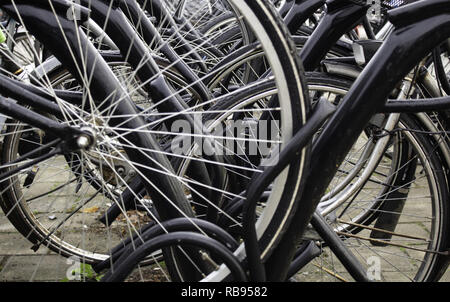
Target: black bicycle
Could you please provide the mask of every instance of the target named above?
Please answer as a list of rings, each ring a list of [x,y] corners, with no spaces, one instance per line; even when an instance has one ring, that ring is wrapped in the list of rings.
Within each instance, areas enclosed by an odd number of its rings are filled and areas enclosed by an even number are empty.
[[[1,76],[2,102],[2,112],[10,117],[3,135],[2,176],[2,206],[8,219],[34,244],[34,250],[44,245],[65,256],[77,256],[99,271],[110,268],[102,280],[146,279],[148,270],[153,278],[179,280],[221,280],[284,281],[329,247],[351,277],[362,282],[369,279],[362,265],[368,256],[387,262],[381,265],[384,280],[389,280],[388,273],[420,281],[438,280],[447,266],[448,169],[442,157],[446,148],[440,136],[447,131],[436,131],[436,121],[445,122],[445,114],[433,120],[429,116],[391,113],[438,111],[448,108],[447,98],[422,101],[399,100],[386,102],[387,98],[411,99],[418,93],[416,80],[422,59],[446,38],[445,0],[421,2],[388,12],[395,29],[355,82],[316,73],[303,75],[293,42],[307,41],[301,55],[308,70],[317,66],[343,34],[350,31],[355,22],[363,22],[367,6],[351,1],[329,1],[327,14],[309,39],[289,38],[285,26],[271,5],[262,1],[229,1],[191,3],[199,10],[186,9],[186,1],[82,1],[82,6],[70,6],[58,1],[11,1],[0,6],[24,27],[28,37],[35,36],[52,57],[28,75],[33,85],[19,81],[10,71]],[[287,1],[280,11],[299,27],[323,2],[316,1],[300,19],[300,9],[307,1]],[[419,210],[422,235],[414,228],[396,229]],[[328,269],[322,262],[320,269],[340,279],[347,279],[339,269]],[[332,21],[343,15],[352,17],[331,30]],[[257,129],[265,125],[274,135],[265,138]],[[414,186],[425,184],[426,195],[418,197]],[[228,125],[238,122],[244,126],[228,131]],[[221,21],[215,26],[205,21],[213,17]],[[408,41],[415,47],[401,47],[398,41]],[[418,14],[425,8],[436,16]],[[428,207],[417,210],[415,200]],[[315,109],[309,114],[309,97]],[[442,83],[442,70],[436,74]],[[405,267],[399,258],[409,260]]]
[[[337,177],[341,179],[347,177],[344,181],[344,187],[362,171],[369,175],[361,177],[360,184],[354,186],[357,194],[353,193],[347,193],[351,200],[341,198],[346,203],[343,209],[347,212],[345,216],[341,213],[337,213],[341,217],[334,217],[337,232],[342,238],[338,238],[319,214],[314,215],[311,223],[317,234],[306,233],[302,239],[314,238],[313,241],[323,241],[325,246],[329,246],[353,278],[360,281],[368,279],[365,272],[360,266],[360,261],[343,246],[342,242],[348,244],[353,247],[357,256],[364,260],[368,257],[361,252],[361,248],[366,248],[370,251],[375,252],[375,256],[379,261],[383,261],[395,269],[394,274],[396,273],[407,280],[438,280],[447,267],[446,258],[448,245],[445,219],[435,218],[445,212],[444,217],[448,214],[448,206],[446,202],[448,195],[446,175],[446,165],[438,158],[446,151],[439,134],[445,134],[447,130],[432,132],[437,126],[425,124],[431,120],[420,115],[414,116],[408,116],[390,115],[388,119],[378,114],[378,122],[370,114],[369,125],[372,129],[367,129],[367,122],[360,122],[366,139],[371,136],[376,139],[375,143],[385,147],[376,147],[386,153],[382,167],[379,154],[377,160],[372,160],[376,167],[365,167],[367,159],[362,158],[361,162],[357,165],[348,160],[352,166],[359,166],[356,172],[345,171],[342,166],[334,164],[332,168],[345,175]],[[299,248],[293,243],[300,241],[284,240],[280,244],[278,257],[271,258],[265,268],[257,261],[259,254],[256,246],[248,247],[248,253],[252,255],[253,276],[254,280],[263,280],[264,269],[270,269],[273,260],[275,264],[268,275],[273,277],[273,272],[278,272],[289,275],[297,271],[285,261],[287,253],[282,247],[290,245],[292,254],[296,249],[298,258],[294,266],[300,266],[319,254],[314,244],[305,244]],[[447,108],[448,103],[445,98],[437,100],[426,100],[426,102],[397,101],[389,102],[386,107],[381,105],[372,112],[416,112]],[[350,89],[350,93],[361,93],[361,90],[354,90],[342,80],[316,77],[316,83],[312,74],[309,87],[316,85],[315,91],[333,92],[338,95]],[[252,201],[256,202],[258,196],[265,191],[265,184],[284,167],[281,165],[266,171],[267,180],[263,175],[255,180],[248,193]],[[425,219],[427,232],[428,238],[417,236],[419,229],[409,229],[393,231],[398,226],[404,223],[405,218]],[[413,70],[412,75],[416,76],[418,67],[413,68],[415,62],[410,62],[409,65],[397,67],[406,70],[403,75],[397,73],[397,80],[390,82],[391,90],[386,89],[386,98],[392,97],[392,92],[402,77]],[[139,252],[143,253],[146,248],[141,248],[128,258],[124,258],[118,261],[125,263],[121,267],[125,270],[134,267],[139,261]],[[420,182],[420,179],[426,179],[428,184],[433,183],[424,196],[418,196],[413,191],[416,181]],[[368,207],[355,200],[355,196],[360,196],[362,190],[377,183],[380,188],[368,188],[375,192],[373,197],[366,195]],[[328,131],[344,132],[354,127],[350,124],[331,130],[335,125],[330,120],[327,128],[323,129],[316,143],[321,142],[320,138]],[[358,78],[360,89],[365,88],[369,94],[369,84],[373,90],[376,85],[385,85],[384,80],[373,83],[366,78],[364,82]],[[307,141],[305,133],[299,132],[297,144],[292,143],[292,155]],[[410,263],[418,258],[418,265],[413,269],[407,268],[403,270],[398,268],[399,258],[407,259],[409,267],[414,266]],[[416,209],[414,202],[414,198],[419,198],[418,203],[424,203],[424,198],[430,198],[430,209]],[[336,105],[345,104],[347,98],[352,99],[348,96],[333,99]],[[382,64],[371,63],[367,68],[374,68],[377,72],[382,73]],[[412,97],[411,91],[403,88],[399,90],[407,93],[395,96],[402,98]],[[252,221],[253,208],[250,205],[244,221]],[[298,235],[298,220],[291,227],[291,234]],[[332,276],[345,280],[339,271],[328,271]],[[252,222],[246,225],[249,229],[247,234],[250,243],[252,235],[251,229]],[[348,210],[352,208],[357,209],[357,215],[348,215]],[[363,142],[365,152],[372,150],[369,144]],[[404,251],[404,255],[398,255],[392,246]],[[422,56],[431,51],[432,47],[422,50]],[[334,145],[328,145],[327,150],[332,150],[331,146],[336,146],[339,142],[334,140]],[[328,193],[328,197],[337,195],[338,190]],[[389,46],[383,46],[386,52],[393,51]],[[395,129],[388,130],[389,124],[397,125]],[[325,208],[326,214],[330,214],[334,209]],[[389,281],[388,270],[382,277]],[[355,133],[355,138],[361,139],[361,132]],[[304,199],[303,207],[312,205]],[[406,253],[411,250],[415,251],[414,257]],[[336,121],[342,120],[342,116],[335,115]],[[350,221],[342,218],[347,215],[352,217]],[[311,183],[323,178],[311,178]],[[322,159],[330,155],[324,151]],[[366,71],[361,76],[367,76],[371,73]],[[340,109],[340,115],[344,115],[344,109]],[[319,105],[318,112],[325,109]],[[334,137],[340,140],[343,134]],[[289,160],[285,158],[284,165],[288,164]],[[383,58],[379,54],[374,60]],[[415,8],[412,6],[399,11]],[[365,230],[370,234],[366,235],[361,230]],[[327,171],[318,169],[316,173]],[[315,182],[310,188],[317,187]],[[380,98],[377,93],[373,98]],[[311,119],[316,122],[321,118]],[[277,261],[281,261],[285,265],[281,265]],[[317,202],[322,201],[316,196]],[[388,39],[388,43],[395,43]],[[395,35],[395,30],[390,39]],[[307,197],[312,199],[312,194]],[[423,176],[417,177],[417,173]],[[310,220],[302,220],[306,223]],[[346,147],[351,147],[352,143]],[[412,231],[412,235],[407,234]],[[327,189],[326,185],[323,190]]]
[[[303,96],[303,89],[298,62],[292,57],[291,44],[285,37],[283,29],[273,10],[265,2],[227,3],[242,27],[264,46],[266,55],[257,59],[264,62],[266,67],[284,66],[272,71],[272,77],[263,81],[253,77],[229,91],[221,89],[189,107],[184,106],[200,94],[191,95],[179,84],[161,76],[170,69],[161,70],[154,57],[133,31],[119,37],[137,41],[121,49],[120,60],[131,65],[116,64],[118,71],[108,65],[102,43],[90,43],[85,24],[90,11],[78,6],[68,6],[60,1],[42,2],[11,1],[2,5],[2,9],[16,20],[63,64],[65,70],[50,77],[48,73],[39,78],[34,74],[30,75],[34,85],[17,81],[12,74],[2,75],[3,112],[10,117],[3,139],[2,206],[7,217],[25,237],[31,241],[35,250],[45,246],[65,256],[77,256],[88,264],[106,260],[113,246],[129,237],[133,241],[142,237],[146,229],[155,225],[168,232],[163,221],[183,217],[189,222],[188,231],[199,231],[203,236],[192,235],[187,247],[173,248],[173,242],[164,242],[163,252],[165,265],[155,256],[149,256],[149,262],[169,272],[164,276],[177,280],[194,280],[205,277],[214,267],[210,264],[224,259],[237,279],[244,279],[239,263],[228,248],[232,237],[219,238],[221,244],[205,236],[218,228],[211,226],[220,212],[238,225],[242,223],[220,209],[226,202],[241,195],[241,187],[227,180],[232,176],[246,179],[249,171],[260,173],[255,169],[229,162],[237,151],[232,152],[224,161],[196,155],[191,151],[177,156],[183,160],[175,165],[174,153],[163,145],[180,134],[160,127],[173,125],[177,118],[191,126],[196,125],[192,117],[202,108],[217,123],[222,123],[234,115],[258,116],[262,112],[275,114],[283,123],[276,128],[277,139],[266,139],[272,146],[269,151],[285,144],[304,121],[309,107]],[[277,244],[272,234],[284,230],[295,193],[288,189],[299,182],[304,169],[306,151],[278,181],[285,189],[271,193],[260,210],[259,228],[269,251]],[[247,93],[248,88],[266,82],[277,82],[284,89],[219,110],[216,104]],[[123,18],[109,24],[131,30],[119,8],[111,3],[106,7],[110,17]],[[121,210],[115,221],[98,222],[98,216],[114,204]],[[208,130],[195,128],[189,136],[207,137]],[[206,227],[193,216],[208,215]],[[131,76],[125,77],[124,66],[131,66]],[[276,99],[279,105],[273,108],[269,106],[269,99]],[[51,20],[52,35],[42,20]],[[238,133],[230,139],[234,140],[246,134]],[[226,275],[217,275],[213,278],[224,279]],[[21,101],[16,104],[5,97]],[[240,157],[247,162],[245,151]],[[105,5],[100,0],[91,4]],[[92,7],[93,16],[99,11]],[[242,245],[240,255],[245,255]],[[130,204],[140,211],[130,208]]]

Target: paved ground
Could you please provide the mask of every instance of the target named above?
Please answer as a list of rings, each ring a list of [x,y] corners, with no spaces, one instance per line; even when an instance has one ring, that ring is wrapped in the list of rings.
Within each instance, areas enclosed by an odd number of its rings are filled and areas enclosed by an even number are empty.
[[[15,230],[7,221],[1,218],[0,233],[0,281],[48,281],[57,282],[67,280],[67,274],[73,265],[73,262],[50,251],[44,247],[39,249],[36,253],[30,249],[31,244],[20,235]],[[324,265],[322,260],[318,259],[303,269],[296,277],[297,281],[308,282],[320,281],[331,282],[338,280],[319,267]],[[338,270],[339,276],[352,280],[341,266]],[[441,281],[446,282],[450,282],[450,270],[447,270]]]
[[[0,281],[60,281],[66,278],[66,272],[70,266],[65,258],[50,252],[47,248],[44,247],[38,250],[36,253],[31,250],[31,244],[19,234],[15,230],[9,223],[2,219],[0,235],[0,248],[1,254],[0,259]]]
[[[67,280],[67,273],[72,271],[75,266],[73,262],[50,251],[43,246],[36,252],[31,251],[31,244],[15,230],[3,213],[0,213],[0,281],[52,281],[57,282]],[[371,273],[376,278],[393,281],[408,281],[408,272],[417,268],[420,263],[417,259],[423,259],[423,252],[401,247],[375,247],[366,240],[350,239],[346,242],[357,257],[368,269],[372,268]],[[410,192],[411,202],[402,210],[406,217],[399,223],[396,232],[403,234],[413,234],[418,237],[425,237],[430,231],[423,218],[427,209],[425,199],[428,194],[425,189],[421,188],[423,182],[415,185],[414,189]],[[317,258],[302,270],[295,278],[300,282],[352,280],[345,270],[333,254],[325,246],[321,257]],[[67,200],[59,195],[53,199],[49,198],[40,204],[40,208],[36,208],[36,214],[44,218],[43,222],[51,222],[49,217],[67,212],[58,208],[67,209]],[[79,222],[88,220],[82,216],[88,214],[80,214],[81,216],[75,218],[72,227],[77,226],[81,231],[85,225]],[[364,230],[357,234],[362,237],[370,237],[370,231]],[[450,273],[448,269],[441,281],[450,282]],[[424,248],[424,244],[414,243],[413,247],[419,249]],[[377,275],[376,267],[381,267],[383,274]],[[411,244],[407,241],[394,241],[399,244]],[[80,231],[70,236],[79,236]],[[314,233],[310,234],[314,239]],[[65,204],[63,207],[59,203]]]

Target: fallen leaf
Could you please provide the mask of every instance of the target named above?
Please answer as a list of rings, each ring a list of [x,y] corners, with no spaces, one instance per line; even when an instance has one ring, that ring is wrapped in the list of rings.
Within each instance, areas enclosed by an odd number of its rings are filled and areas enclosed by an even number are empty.
[[[88,208],[81,211],[83,213],[94,213],[98,212],[100,208],[96,206],[90,208]]]

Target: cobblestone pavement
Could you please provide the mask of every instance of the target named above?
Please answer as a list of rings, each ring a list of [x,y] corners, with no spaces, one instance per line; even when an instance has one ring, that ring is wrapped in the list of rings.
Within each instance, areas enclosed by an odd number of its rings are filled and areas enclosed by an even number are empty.
[[[31,250],[31,245],[10,223],[0,210],[0,281],[50,281],[59,282],[67,279],[67,273],[72,271],[74,262],[54,253],[42,246],[37,252]],[[352,280],[344,268],[340,265],[335,256],[325,248],[321,257],[314,260],[295,276],[298,281],[305,282]],[[407,281],[396,273],[396,269],[405,272],[418,266],[411,261],[422,257],[419,252],[398,247],[390,247],[383,250],[385,255],[391,255],[383,259],[380,264],[383,268],[383,274],[382,278],[393,281]],[[413,234],[424,237],[429,230],[416,219],[417,215],[413,215],[408,219],[402,220],[395,231],[405,234]],[[347,239],[346,244],[352,243],[352,250],[362,263],[374,255],[380,255],[379,249],[366,242],[361,245],[357,240],[352,240]],[[423,196],[427,195],[419,184],[411,197],[412,202],[405,207],[402,213],[423,213],[424,207]],[[51,208],[43,202],[41,208],[37,209],[44,218],[54,213],[57,201]],[[385,269],[388,262],[395,261],[396,267],[390,271]],[[448,270],[440,281],[450,282],[450,271]],[[368,229],[357,233],[361,236],[370,237]],[[52,210],[51,214],[44,212],[44,208]],[[76,218],[75,224],[80,224]],[[75,232],[75,236],[80,236]]]
[[[57,282],[67,280],[66,275],[73,263],[69,260],[50,251],[43,246],[35,253],[30,249],[31,245],[22,235],[18,234],[10,223],[2,216],[0,220],[0,281],[44,281]],[[335,278],[333,278],[321,268],[321,261],[318,259],[303,269],[296,277],[297,280],[303,282],[316,282],[324,281],[326,282],[339,281]],[[450,270],[448,270],[440,281],[450,282]],[[341,266],[338,273],[342,277],[351,279]]]

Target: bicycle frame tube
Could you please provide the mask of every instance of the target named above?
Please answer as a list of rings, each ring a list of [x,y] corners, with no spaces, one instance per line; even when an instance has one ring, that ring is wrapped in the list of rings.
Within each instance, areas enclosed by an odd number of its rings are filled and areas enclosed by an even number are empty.
[[[26,108],[20,105],[15,103],[12,99],[8,99],[4,97],[0,96],[0,112],[17,120],[43,130],[56,136],[64,140],[69,140],[74,137],[83,133],[83,132],[75,128],[59,123],[40,114]]]
[[[284,18],[284,21],[291,33],[291,34],[295,34],[309,17],[322,6],[325,4],[325,0],[295,0],[295,2],[291,7]]]
[[[347,32],[360,22],[367,12],[369,6],[364,6],[356,4],[348,0],[332,0],[327,2],[327,12],[302,49],[300,54],[305,70],[308,71],[314,70],[334,44]]]
[[[60,118],[62,117],[62,113],[59,107],[55,103],[50,101],[46,98],[34,93],[27,89],[21,89],[26,84],[18,85],[20,82],[10,79],[5,76],[0,74],[0,92],[3,96],[12,98],[30,106],[46,113],[52,114]]]
[[[286,15],[293,6],[295,4],[294,0],[285,0],[285,1],[282,6],[278,9],[279,14],[283,17],[287,16]]]
[[[296,216],[276,251],[266,265],[269,276],[274,280],[284,280],[295,249],[295,245],[303,234],[319,202],[341,163],[374,113],[382,109],[391,92],[395,87],[425,55],[440,43],[450,36],[450,21],[448,1],[440,0],[430,0],[418,5],[412,5],[408,8],[415,17],[415,22],[408,23],[406,18],[397,17],[397,20],[392,20],[396,28],[378,52],[352,87],[342,103],[314,144],[310,172],[307,179],[304,193],[300,200]],[[428,18],[418,12],[426,7]]]

